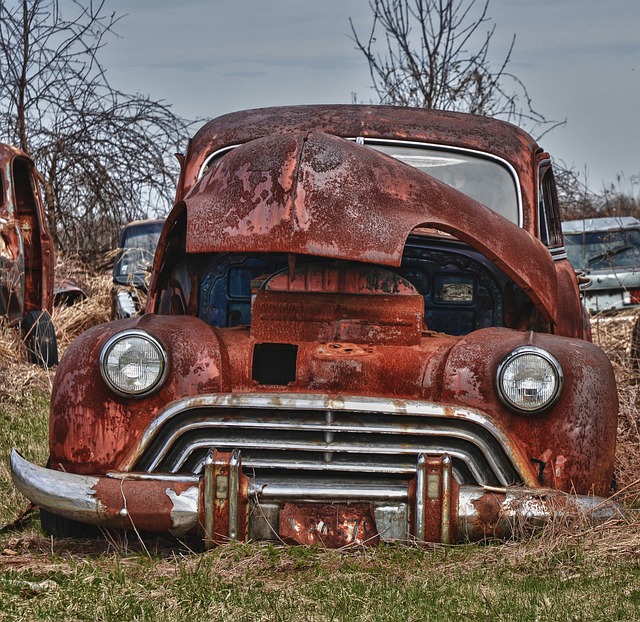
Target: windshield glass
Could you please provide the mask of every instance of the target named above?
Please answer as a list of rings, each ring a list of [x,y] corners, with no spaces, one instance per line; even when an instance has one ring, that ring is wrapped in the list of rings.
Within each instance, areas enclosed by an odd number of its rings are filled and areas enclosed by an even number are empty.
[[[467,195],[515,223],[520,225],[518,194],[514,179],[508,168],[497,162],[467,153],[416,146],[412,147],[393,144],[369,142],[365,140],[365,143],[428,174]]]
[[[586,270],[610,270],[618,268],[640,268],[640,231],[636,229],[623,230],[602,232],[589,232],[568,234],[564,236],[566,250],[569,260],[574,268]]]
[[[163,222],[149,224],[145,223],[125,229],[121,248],[114,266],[114,276],[131,278],[135,276],[144,275],[145,268],[153,262],[153,258],[161,231]]]

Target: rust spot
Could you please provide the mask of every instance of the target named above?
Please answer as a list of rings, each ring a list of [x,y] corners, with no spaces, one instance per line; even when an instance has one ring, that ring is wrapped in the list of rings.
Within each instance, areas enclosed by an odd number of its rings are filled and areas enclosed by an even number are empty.
[[[479,522],[487,529],[493,529],[498,523],[501,517],[501,509],[505,499],[505,495],[500,495],[493,493],[486,493],[481,497],[472,501],[477,513]]]
[[[375,523],[373,507],[369,504],[358,503],[349,505],[327,504],[298,504],[286,503],[280,514],[280,520],[279,535],[284,539],[295,543],[308,545],[319,544],[328,548],[338,548],[350,545],[374,545],[380,543]]]
[[[123,527],[134,527],[138,530],[160,533],[169,533],[173,527],[171,516],[173,508],[173,503],[167,492],[170,488],[177,496],[192,487],[192,484],[175,482],[170,483],[152,480],[126,480],[106,478],[102,478],[95,489],[97,498],[105,508],[107,513],[111,515],[120,522]]]

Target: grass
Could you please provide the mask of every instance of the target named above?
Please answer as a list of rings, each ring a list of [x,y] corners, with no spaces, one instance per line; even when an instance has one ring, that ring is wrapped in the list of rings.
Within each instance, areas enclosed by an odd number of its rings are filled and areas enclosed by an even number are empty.
[[[494,544],[418,547],[392,545],[336,551],[305,547],[284,547],[263,543],[227,545],[208,552],[193,552],[187,544],[163,538],[139,540],[133,535],[115,534],[104,540],[53,540],[42,534],[36,513],[30,513],[24,521],[0,531],[0,620],[118,620],[198,620],[202,619],[327,621],[334,620],[391,621],[492,620],[557,621],[640,620],[640,520],[632,512],[630,520],[591,528],[557,524],[528,540]],[[17,337],[6,326],[0,344],[0,373],[4,381],[0,389],[0,525],[13,522],[28,506],[14,488],[9,475],[9,450],[17,446],[26,457],[41,464],[47,460],[48,394],[53,374],[21,362],[14,352],[19,343],[11,343],[6,355],[2,344]],[[610,355],[618,377],[621,407],[617,473],[628,505],[636,505],[640,475],[640,443],[637,380],[630,372],[625,353],[629,325],[605,322],[594,325],[594,336]],[[57,325],[66,327],[60,341],[65,345],[86,320],[76,310],[58,311]]]

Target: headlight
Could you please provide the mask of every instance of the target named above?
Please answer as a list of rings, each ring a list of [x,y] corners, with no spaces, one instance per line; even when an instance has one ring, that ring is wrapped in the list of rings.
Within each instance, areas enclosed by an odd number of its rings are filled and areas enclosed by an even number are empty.
[[[563,374],[559,363],[550,353],[540,348],[532,346],[523,346],[513,350],[499,365],[497,373],[497,382],[500,395],[507,406],[518,411],[529,413],[541,411],[553,404],[559,395],[563,380]]]
[[[165,351],[158,341],[142,330],[129,330],[113,336],[105,345],[100,356],[100,365],[102,377],[112,390],[122,396],[131,397],[148,395],[159,387],[165,379],[167,368],[167,359]]]

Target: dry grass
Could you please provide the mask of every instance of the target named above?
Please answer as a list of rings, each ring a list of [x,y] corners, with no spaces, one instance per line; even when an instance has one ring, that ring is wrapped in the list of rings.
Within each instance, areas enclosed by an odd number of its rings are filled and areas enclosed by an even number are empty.
[[[71,260],[57,263],[56,270],[57,278],[69,278],[89,295],[87,299],[72,306],[54,307],[53,316],[60,354],[62,355],[72,340],[87,328],[109,320],[111,279],[110,274],[105,273],[99,274],[91,271],[79,261]],[[8,324],[6,320],[0,319],[0,376],[4,380],[0,385],[0,399],[11,398],[35,391],[46,392],[50,390],[55,370],[47,370],[27,362],[26,352],[19,327]]]
[[[636,318],[636,314],[625,314],[618,316],[599,316],[592,320],[593,339],[607,354],[612,363],[617,382],[620,413],[618,427],[616,478],[619,490],[625,489],[624,498],[627,502],[635,501],[640,495],[640,431],[639,420],[640,400],[639,395],[640,375],[632,369],[629,352],[631,340],[631,332]]]

